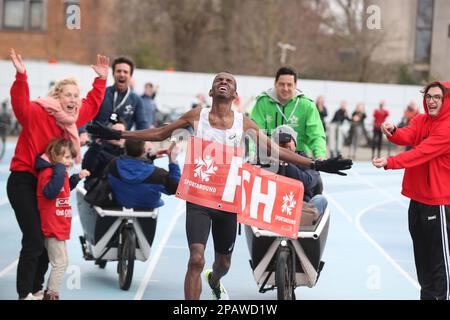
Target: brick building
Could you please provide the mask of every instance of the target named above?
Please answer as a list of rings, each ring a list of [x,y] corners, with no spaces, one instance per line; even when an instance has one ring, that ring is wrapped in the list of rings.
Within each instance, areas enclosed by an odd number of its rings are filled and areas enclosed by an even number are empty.
[[[447,79],[450,72],[450,64],[448,59],[450,52],[450,0],[370,0],[365,3],[380,6],[381,12],[382,28],[387,31],[383,44],[375,52],[373,58],[378,61],[400,63],[412,66],[412,70],[418,79],[430,78],[435,79]]]
[[[67,61],[84,64],[91,64],[97,52],[111,56],[115,55],[114,35],[117,21],[114,8],[118,0],[0,0],[0,58],[7,58],[9,48],[14,47],[28,59],[49,61],[53,60],[60,61]]]

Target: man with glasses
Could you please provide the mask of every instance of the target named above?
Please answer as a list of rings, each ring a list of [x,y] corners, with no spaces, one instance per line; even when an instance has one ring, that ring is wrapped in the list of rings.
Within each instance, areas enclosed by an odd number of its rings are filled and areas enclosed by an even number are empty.
[[[418,279],[421,289],[421,299],[450,299],[450,248],[448,240],[450,211],[450,190],[449,186],[450,174],[450,82],[433,82],[423,90],[425,114],[415,115],[408,127],[398,128],[390,123],[384,123],[381,127],[388,140],[398,145],[406,146],[411,145],[412,149],[395,156],[387,158],[374,158],[373,165],[378,168],[393,169],[405,169],[402,194],[411,199],[408,214],[410,232],[413,242],[415,262]]]

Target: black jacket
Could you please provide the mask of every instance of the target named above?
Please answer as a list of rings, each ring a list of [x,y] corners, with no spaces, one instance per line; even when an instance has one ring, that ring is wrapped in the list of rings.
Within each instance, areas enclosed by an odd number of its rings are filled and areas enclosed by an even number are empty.
[[[82,168],[90,171],[91,175],[86,178],[85,185],[86,189],[89,189],[89,185],[94,178],[101,177],[105,168],[112,160],[121,156],[125,153],[124,148],[116,146],[104,141],[99,144],[95,144],[90,147],[84,156],[82,163]]]
[[[320,174],[317,171],[304,167],[297,166],[292,164],[288,164],[287,166],[280,165],[278,173],[280,175],[288,177],[302,182],[304,186],[304,196],[303,200],[308,203],[314,195],[314,190],[320,178]]]

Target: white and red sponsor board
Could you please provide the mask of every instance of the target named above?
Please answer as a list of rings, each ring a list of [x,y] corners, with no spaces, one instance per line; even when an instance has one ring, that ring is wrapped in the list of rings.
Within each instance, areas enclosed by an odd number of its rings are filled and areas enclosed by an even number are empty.
[[[177,197],[193,203],[215,209],[237,214],[238,222],[276,233],[296,240],[300,223],[303,195],[304,191],[303,184],[299,181],[284,177],[243,162],[241,154],[239,149],[194,137],[189,140],[184,168],[177,192]]]

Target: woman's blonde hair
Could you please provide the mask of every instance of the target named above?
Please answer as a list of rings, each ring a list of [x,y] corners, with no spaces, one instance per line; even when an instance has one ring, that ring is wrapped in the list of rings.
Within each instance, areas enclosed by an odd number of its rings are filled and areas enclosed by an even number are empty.
[[[77,80],[74,78],[67,78],[56,82],[55,84],[50,90],[48,94],[48,96],[54,98],[54,99],[58,99],[62,91],[64,86],[69,85],[74,85],[78,87],[79,87]]]
[[[58,157],[64,155],[66,149],[68,149],[71,154],[72,158],[74,158],[77,156],[77,152],[75,148],[73,143],[69,140],[63,139],[53,139],[46,148],[45,153],[49,159],[52,164],[56,163]]]

